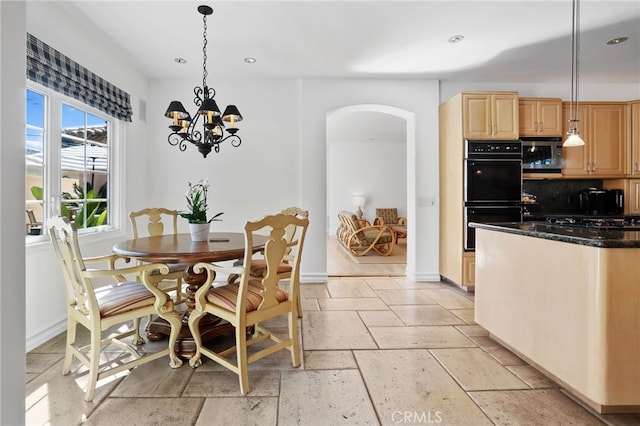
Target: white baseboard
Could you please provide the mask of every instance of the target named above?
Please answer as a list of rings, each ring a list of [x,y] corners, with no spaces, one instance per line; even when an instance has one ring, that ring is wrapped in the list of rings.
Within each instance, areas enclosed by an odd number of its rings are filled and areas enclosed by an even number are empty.
[[[300,282],[301,284],[308,283],[326,283],[328,280],[328,275],[325,271],[325,273],[309,273],[301,274],[300,278]]]
[[[407,278],[414,281],[419,282],[440,282],[441,278],[439,273],[419,273],[411,274],[407,271]]]
[[[65,319],[44,330],[33,336],[27,336],[26,343],[26,352],[29,352],[41,345],[45,343],[54,337],[66,331],[66,325],[67,323]]]

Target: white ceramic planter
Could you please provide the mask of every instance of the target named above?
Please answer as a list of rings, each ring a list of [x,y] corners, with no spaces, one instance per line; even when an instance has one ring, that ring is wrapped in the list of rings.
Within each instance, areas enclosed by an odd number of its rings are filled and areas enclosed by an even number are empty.
[[[210,223],[199,224],[193,223],[189,223],[189,228],[191,236],[192,241],[208,241],[209,234],[210,228]]]

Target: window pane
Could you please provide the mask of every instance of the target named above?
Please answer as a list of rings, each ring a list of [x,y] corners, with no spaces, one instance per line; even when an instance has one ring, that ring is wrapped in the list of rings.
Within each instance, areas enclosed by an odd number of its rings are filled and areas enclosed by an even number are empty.
[[[108,198],[107,186],[109,174],[108,126],[105,120],[68,105],[63,105],[62,112],[61,159],[61,179],[62,199],[61,212],[74,220],[78,228],[87,228],[107,224]]]
[[[26,107],[27,108],[26,115],[26,120],[27,124],[36,127],[40,128],[44,128],[44,108],[45,98],[42,94],[35,92],[31,90],[27,90]]]
[[[36,235],[41,233],[44,214],[42,201],[44,196],[43,192],[45,187],[44,176],[45,130],[44,126],[45,108],[45,96],[27,89],[26,96],[26,121],[25,144],[25,165],[26,181],[25,195],[26,203],[25,230],[27,234]]]

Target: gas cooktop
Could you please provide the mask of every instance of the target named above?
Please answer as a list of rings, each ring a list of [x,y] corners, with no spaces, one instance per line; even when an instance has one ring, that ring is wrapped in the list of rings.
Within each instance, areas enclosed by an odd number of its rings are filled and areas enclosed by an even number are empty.
[[[546,222],[559,225],[567,225],[606,230],[635,230],[640,231],[640,216],[614,217],[572,217],[570,216],[566,217],[554,216],[546,218]]]

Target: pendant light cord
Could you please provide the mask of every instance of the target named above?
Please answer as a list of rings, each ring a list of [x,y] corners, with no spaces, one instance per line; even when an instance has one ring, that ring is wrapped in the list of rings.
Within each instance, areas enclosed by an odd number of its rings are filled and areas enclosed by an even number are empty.
[[[573,0],[572,19],[573,17],[572,30],[572,56],[571,87],[571,97],[570,116],[576,129],[577,129],[578,113],[579,86],[578,83],[579,79],[580,45],[580,9],[579,0]]]

